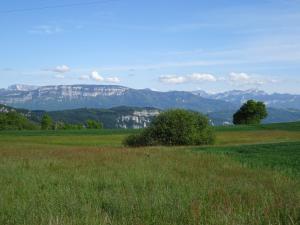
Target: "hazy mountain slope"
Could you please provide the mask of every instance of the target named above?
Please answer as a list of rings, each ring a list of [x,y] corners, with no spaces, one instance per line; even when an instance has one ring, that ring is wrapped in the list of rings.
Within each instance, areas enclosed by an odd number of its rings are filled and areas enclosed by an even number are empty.
[[[262,101],[269,107],[274,108],[280,108],[284,109],[291,108],[300,109],[300,95],[286,94],[281,94],[277,93],[269,94],[263,91],[257,90],[253,89],[255,90],[247,90],[245,91],[235,90],[222,93],[214,94],[209,94],[202,91],[197,91],[193,92],[195,95],[202,96],[206,98],[217,100],[222,100],[238,106],[250,99],[252,99]]]
[[[180,92],[176,91],[168,92],[158,92],[147,89],[139,90],[120,86],[110,85],[61,85],[59,86],[50,86],[40,87],[36,89],[24,91],[16,90],[0,90],[0,103],[20,108],[47,110],[47,111],[54,110],[73,109],[86,107],[89,108],[109,108],[124,105],[134,107],[153,107],[162,109],[173,108],[185,108],[200,111],[205,113],[214,111],[218,111],[226,109],[230,109],[234,106],[221,100],[209,99],[203,98],[188,92]]]

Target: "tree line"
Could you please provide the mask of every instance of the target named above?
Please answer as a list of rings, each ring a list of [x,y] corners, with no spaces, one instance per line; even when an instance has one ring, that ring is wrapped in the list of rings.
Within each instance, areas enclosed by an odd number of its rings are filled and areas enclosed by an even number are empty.
[[[67,130],[94,129],[101,129],[103,128],[103,124],[99,121],[88,119],[85,124],[69,124],[61,121],[55,122],[53,122],[52,118],[47,114],[46,114],[42,117],[41,124],[41,129],[44,130]]]
[[[45,130],[69,130],[92,129],[101,129],[103,128],[103,124],[99,121],[93,120],[88,120],[83,124],[72,124],[66,123],[62,121],[54,122],[52,118],[47,114],[43,115],[43,116],[40,123],[36,123],[31,121],[25,116],[15,111],[9,111],[11,112],[0,113],[0,130],[40,130],[38,129]]]
[[[211,135],[211,131],[207,117],[198,113],[185,110],[174,110],[162,113],[151,123],[149,128],[145,129],[140,136],[130,137],[127,141],[135,144],[133,145],[142,145],[140,144],[147,141],[151,145],[154,143],[170,143],[181,144],[190,143],[197,144],[201,142],[206,143],[211,143],[213,139]],[[35,130],[39,129],[44,130],[68,130],[91,129],[103,129],[103,124],[99,121],[89,119],[84,124],[71,124],[61,121],[55,122],[47,113],[42,116],[40,124],[32,122],[25,116],[15,111],[12,111],[4,113],[0,113],[0,130]],[[265,104],[262,102],[258,102],[253,100],[249,100],[244,104],[241,107],[233,116],[233,122],[235,125],[248,124],[260,124],[263,119],[267,117],[268,113]],[[178,135],[182,135],[182,139],[178,139]],[[205,127],[205,130],[198,130],[201,128]],[[197,137],[202,136],[202,141]],[[159,141],[155,140],[159,137]],[[175,137],[171,135],[176,134]]]

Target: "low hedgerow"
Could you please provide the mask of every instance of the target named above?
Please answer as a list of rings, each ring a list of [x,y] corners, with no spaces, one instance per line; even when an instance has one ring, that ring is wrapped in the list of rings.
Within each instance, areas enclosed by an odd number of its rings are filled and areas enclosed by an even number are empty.
[[[128,136],[124,141],[124,145],[134,147],[144,146],[163,145],[202,145],[213,144],[215,140],[215,136],[212,127],[210,126],[208,118],[200,113],[196,112],[189,111],[181,109],[172,109],[174,110],[169,110],[162,113],[154,119],[148,128],[144,129],[141,133]]]

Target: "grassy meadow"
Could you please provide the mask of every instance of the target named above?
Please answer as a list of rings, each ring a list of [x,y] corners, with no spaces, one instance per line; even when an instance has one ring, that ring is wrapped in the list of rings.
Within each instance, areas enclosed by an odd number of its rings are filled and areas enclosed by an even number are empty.
[[[129,134],[137,131],[131,130],[53,131],[10,131],[0,132],[0,224],[7,225],[19,224],[26,225],[60,225],[95,224],[132,225],[217,224],[300,224],[300,123],[291,123],[254,126],[224,127],[216,127],[217,141],[216,146],[124,148],[121,141]]]

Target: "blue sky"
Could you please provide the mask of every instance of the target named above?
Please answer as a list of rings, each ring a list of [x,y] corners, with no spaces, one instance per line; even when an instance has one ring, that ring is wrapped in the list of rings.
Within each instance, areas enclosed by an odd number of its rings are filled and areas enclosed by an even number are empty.
[[[214,0],[210,1],[188,0],[143,1],[133,0],[50,0],[46,1],[30,0],[25,1],[11,0],[0,2],[0,24],[1,28],[0,43],[0,63],[1,89],[16,83],[39,85],[66,84],[115,84],[138,88],[150,88],[156,90],[196,90],[200,89],[211,92],[219,92],[235,89],[247,89],[256,88],[271,92],[279,92],[300,93],[300,0],[268,0],[236,1]],[[45,7],[49,9],[36,9]]]

